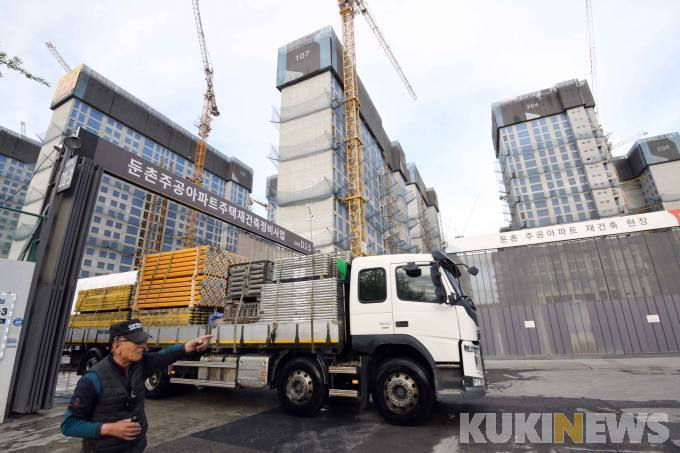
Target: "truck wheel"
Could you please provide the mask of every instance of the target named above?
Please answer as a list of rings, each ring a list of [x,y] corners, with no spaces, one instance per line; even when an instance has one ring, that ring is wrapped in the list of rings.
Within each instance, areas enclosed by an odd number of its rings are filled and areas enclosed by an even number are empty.
[[[433,407],[434,399],[433,387],[427,374],[420,364],[408,359],[392,359],[381,365],[378,369],[373,396],[378,410],[385,420],[391,423],[401,425],[416,425],[424,421],[429,415]]]
[[[145,380],[146,397],[150,399],[159,399],[167,396],[170,392],[171,383],[170,382],[170,378],[167,373],[161,370],[158,370]]]
[[[84,357],[81,368],[81,374],[85,374],[87,372],[103,358],[102,352],[97,348],[93,348],[88,351]]]
[[[327,399],[328,391],[327,386],[323,381],[321,372],[318,365],[314,361],[304,358],[296,358],[285,364],[279,375],[277,385],[277,393],[280,402],[285,409],[294,415],[310,417],[316,414],[321,408]]]

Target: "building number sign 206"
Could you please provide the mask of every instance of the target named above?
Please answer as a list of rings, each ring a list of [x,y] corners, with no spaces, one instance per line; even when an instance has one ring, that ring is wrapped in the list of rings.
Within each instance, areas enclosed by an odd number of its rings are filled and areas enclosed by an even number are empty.
[[[300,61],[305,59],[305,58],[309,56],[310,52],[309,48],[308,50],[303,51],[295,55],[296,61]]]

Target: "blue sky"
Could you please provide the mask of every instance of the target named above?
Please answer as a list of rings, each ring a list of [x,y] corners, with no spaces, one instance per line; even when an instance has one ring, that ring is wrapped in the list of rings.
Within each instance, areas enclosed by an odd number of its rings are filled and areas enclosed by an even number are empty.
[[[547,87],[568,79],[589,77],[587,62],[585,0],[368,0],[375,17],[420,99],[412,101],[361,16],[356,18],[357,66],[391,139],[401,141],[409,161],[416,162],[427,184],[438,191],[444,232],[449,236],[493,233],[504,223],[498,198],[490,124],[490,103]],[[46,131],[51,113],[48,106],[61,70],[43,43],[52,40],[72,67],[83,62],[191,131],[200,113],[204,83],[190,0],[143,1],[120,0],[74,1],[0,0],[3,25],[0,31],[0,49],[23,58],[26,68],[52,81],[52,88],[45,88],[6,70],[0,81],[0,124],[17,131],[25,120],[30,136]],[[336,0],[228,0],[201,0],[204,27],[215,72],[216,99],[222,115],[215,120],[209,142],[226,154],[237,157],[255,169],[255,196],[264,199],[264,179],[276,170],[266,157],[271,144],[277,145],[277,131],[270,122],[272,106],[280,104],[275,85],[277,47],[329,24],[341,35]],[[594,10],[600,120],[615,143],[642,131],[655,134],[680,130],[680,0],[592,0]],[[622,146],[614,154],[626,153],[628,146]]]

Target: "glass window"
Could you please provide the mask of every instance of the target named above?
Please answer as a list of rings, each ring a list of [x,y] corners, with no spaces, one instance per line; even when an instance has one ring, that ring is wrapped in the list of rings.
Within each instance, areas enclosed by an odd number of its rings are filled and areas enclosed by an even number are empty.
[[[408,276],[403,266],[396,269],[396,279],[397,295],[400,300],[409,301],[438,303],[433,283],[431,278],[429,266],[419,266],[421,272],[419,276]]]
[[[358,276],[359,282],[359,301],[362,303],[378,303],[386,301],[386,272],[384,268],[373,268],[371,269],[365,269],[360,271]]]

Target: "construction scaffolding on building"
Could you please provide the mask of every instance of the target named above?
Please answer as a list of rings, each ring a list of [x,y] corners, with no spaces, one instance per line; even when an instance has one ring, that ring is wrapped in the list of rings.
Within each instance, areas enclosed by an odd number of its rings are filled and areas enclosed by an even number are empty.
[[[356,179],[348,169],[347,100],[344,87],[346,76],[343,61],[346,54],[340,41],[329,26],[280,48],[277,76],[277,86],[281,92],[281,107],[273,110],[272,121],[279,133],[279,143],[270,150],[269,157],[277,168],[275,191],[268,188],[268,202],[278,223],[313,240],[317,248],[325,252],[352,249],[352,220],[349,203],[352,196],[350,181]],[[391,141],[385,132],[379,115],[359,77],[355,80],[358,127],[351,135],[361,148],[360,167],[361,193],[362,216],[362,254],[402,253],[417,252],[423,249],[422,244],[412,242],[408,220],[407,186],[409,175],[404,152],[398,142]],[[425,200],[425,186],[421,185],[422,196]]]

